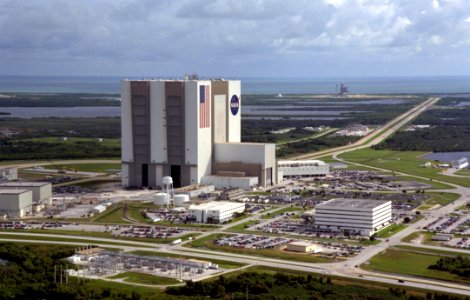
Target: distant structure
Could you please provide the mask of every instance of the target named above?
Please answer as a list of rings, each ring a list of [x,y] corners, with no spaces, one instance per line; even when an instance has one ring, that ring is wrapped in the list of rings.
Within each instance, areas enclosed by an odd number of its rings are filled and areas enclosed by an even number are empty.
[[[338,95],[344,95],[348,93],[349,93],[349,89],[348,86],[344,85],[346,84],[340,83],[339,88]]]
[[[0,182],[5,181],[9,181],[16,180],[18,179],[18,175],[17,168],[11,167],[2,167],[4,168],[0,168]]]
[[[467,158],[465,157],[463,157],[457,160],[453,160],[452,163],[452,167],[458,169],[463,169],[469,167],[469,163]]]
[[[349,199],[339,198],[327,201],[316,206],[315,211],[315,227],[319,229],[323,229],[335,232],[340,232],[344,233],[348,232],[352,235],[356,234],[366,236],[370,236],[382,229],[390,225],[392,221],[392,214],[391,201],[354,199]]]
[[[234,177],[236,181],[245,180],[244,186],[249,186],[254,182],[253,177],[258,180],[257,185],[264,187],[278,183],[276,175],[275,144],[241,143],[241,81],[211,80],[200,80],[194,75],[188,76],[183,80],[125,80],[121,81],[122,171],[122,182],[124,186],[135,187],[159,187],[164,176],[171,176],[175,188],[192,185],[201,184],[205,176],[212,176],[210,181],[218,184],[231,183],[227,178]]]
[[[10,188],[12,189],[0,189],[0,215],[7,215],[8,217],[19,218],[24,217],[28,213],[32,212],[33,196],[33,191],[26,189]]]

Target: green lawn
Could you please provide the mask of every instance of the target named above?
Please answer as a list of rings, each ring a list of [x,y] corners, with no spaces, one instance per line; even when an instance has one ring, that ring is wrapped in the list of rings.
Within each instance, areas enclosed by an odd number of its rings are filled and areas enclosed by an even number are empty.
[[[447,182],[456,184],[467,187],[470,187],[470,180],[467,178],[452,177],[439,174],[440,170],[436,168],[427,168],[419,166],[429,160],[426,160],[419,157],[427,153],[424,152],[414,151],[402,151],[380,150],[374,150],[367,148],[342,154],[340,157],[348,161],[359,163],[385,169],[423,177],[434,180],[441,180]]]
[[[365,263],[360,267],[366,270],[399,274],[430,278],[435,279],[465,283],[470,283],[470,280],[464,278],[451,273],[437,270],[428,269],[429,266],[434,264],[439,260],[441,252],[430,251],[426,249],[410,247],[409,248],[399,247],[390,248],[371,258],[368,262]]]
[[[132,223],[129,221],[124,219],[124,209],[121,205],[116,207],[112,208],[105,212],[97,216],[94,220],[94,222],[110,224],[127,223]]]
[[[180,283],[177,279],[147,274],[135,272],[124,272],[107,278],[112,279],[122,279],[126,282],[133,283],[155,285],[167,285],[178,284]]]
[[[399,232],[407,227],[407,225],[403,224],[393,224],[383,229],[376,233],[378,237],[383,238],[388,238]]]
[[[140,286],[122,283],[110,281],[102,280],[87,280],[85,285],[99,288],[104,289],[109,289],[115,292],[123,293],[127,295],[129,299],[132,299],[131,295],[133,291],[134,291],[140,294],[142,298],[147,299],[178,299],[178,297],[168,295],[164,294],[162,289],[150,287]]]
[[[436,193],[436,192],[426,193],[431,197],[426,201],[417,209],[422,210],[426,210],[438,205],[444,206],[460,198],[460,194],[450,193],[446,193],[442,192]]]
[[[257,220],[251,220],[228,228],[226,231],[233,232],[242,233],[246,232],[244,231],[251,226],[256,224],[260,222]]]

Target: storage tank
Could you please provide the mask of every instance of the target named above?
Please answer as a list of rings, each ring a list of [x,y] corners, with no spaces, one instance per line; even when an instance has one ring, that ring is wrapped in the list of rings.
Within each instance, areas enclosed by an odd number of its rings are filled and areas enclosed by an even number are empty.
[[[178,194],[173,197],[174,201],[174,206],[180,206],[184,205],[184,204],[189,202],[189,196],[185,194]]]
[[[156,193],[154,196],[154,204],[157,205],[168,205],[168,198],[169,198],[167,193],[163,193],[159,192],[161,193]]]

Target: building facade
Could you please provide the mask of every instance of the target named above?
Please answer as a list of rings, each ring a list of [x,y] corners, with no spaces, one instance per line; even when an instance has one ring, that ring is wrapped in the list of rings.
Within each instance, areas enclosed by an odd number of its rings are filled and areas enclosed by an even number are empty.
[[[7,215],[10,217],[24,217],[28,213],[32,212],[32,204],[33,194],[31,190],[23,189],[0,189],[0,215]]]
[[[32,201],[36,204],[40,203],[45,204],[50,204],[52,199],[52,184],[48,182],[2,182],[0,185],[0,190],[5,189],[26,189],[32,191]]]
[[[171,176],[175,187],[186,186],[201,183],[204,176],[217,175],[218,171],[234,171],[218,165],[216,154],[220,150],[235,153],[241,142],[240,81],[209,80],[125,80],[121,82],[122,148],[122,182],[124,186],[143,187],[141,186],[159,187],[163,176]],[[263,157],[257,161],[250,160],[250,154],[246,157],[234,157],[219,163],[230,163],[236,161],[246,164],[247,171],[252,163],[258,165],[257,176],[261,185],[271,184],[270,180],[264,180],[266,168],[270,168],[274,175],[275,163],[267,167],[265,161],[275,161],[275,149],[273,145],[267,159],[263,151]]]
[[[389,226],[392,221],[392,214],[391,201],[372,200],[352,199],[333,199],[317,205],[315,209],[314,223],[316,228],[345,233],[347,231],[351,234],[357,234],[365,236],[370,236],[385,227]]]
[[[312,176],[324,176],[329,174],[329,165],[322,161],[318,160],[299,160],[295,161],[286,160],[282,161],[278,161],[277,165],[278,171],[278,177],[280,181],[283,177],[288,177],[305,176],[307,177]]]
[[[196,222],[201,223],[222,223],[229,220],[233,217],[235,213],[243,213],[245,210],[245,204],[241,203],[224,201],[217,201],[215,202],[210,202],[199,205],[191,205],[188,210],[188,215],[193,218]]]

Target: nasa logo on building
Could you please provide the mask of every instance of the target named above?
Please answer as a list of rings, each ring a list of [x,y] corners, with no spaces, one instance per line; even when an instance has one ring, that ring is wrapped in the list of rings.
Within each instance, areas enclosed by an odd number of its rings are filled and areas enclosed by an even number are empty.
[[[233,115],[236,116],[239,110],[240,103],[239,98],[235,95],[233,95],[230,102],[230,108]]]

